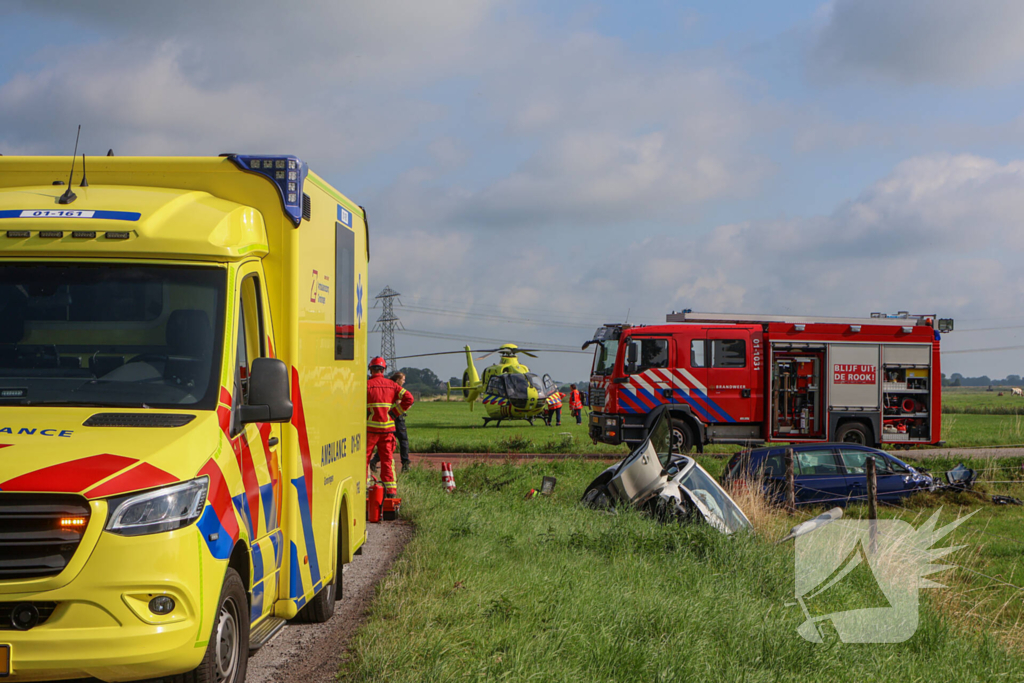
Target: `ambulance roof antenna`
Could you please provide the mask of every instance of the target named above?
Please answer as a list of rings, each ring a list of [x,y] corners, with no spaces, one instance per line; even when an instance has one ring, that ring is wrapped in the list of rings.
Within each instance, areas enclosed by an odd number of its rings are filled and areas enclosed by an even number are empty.
[[[72,161],[72,165],[67,188],[58,200],[58,203],[64,205],[71,203],[77,199],[77,195],[72,191],[71,186],[75,164],[77,157],[77,146],[79,141],[81,125],[79,124],[76,139],[75,148]]]
[[[90,187],[86,177],[86,160],[85,158],[86,156],[83,152],[83,178],[80,187]]]

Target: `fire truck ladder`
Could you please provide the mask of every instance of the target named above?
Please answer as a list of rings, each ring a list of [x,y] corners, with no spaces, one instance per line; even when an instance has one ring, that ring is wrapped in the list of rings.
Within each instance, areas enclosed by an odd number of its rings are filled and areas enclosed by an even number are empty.
[[[703,313],[685,310],[678,312],[674,311],[666,316],[666,322],[736,323],[751,324],[774,323],[814,324],[867,325],[912,326],[931,326],[936,319],[936,315],[912,315],[906,312],[900,312],[896,314],[873,313],[867,318],[849,317],[799,316],[764,314],[743,314]],[[952,331],[953,325],[952,319],[938,320],[940,331]]]

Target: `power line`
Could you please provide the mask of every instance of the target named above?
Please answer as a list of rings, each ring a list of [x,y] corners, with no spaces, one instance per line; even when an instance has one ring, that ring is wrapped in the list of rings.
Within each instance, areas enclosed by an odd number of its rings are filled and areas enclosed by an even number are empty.
[[[942,350],[943,355],[970,353],[993,352],[1007,351],[1024,349],[1024,345],[1016,345],[1014,346],[984,348],[974,349],[952,350]]]
[[[429,315],[463,318],[522,324],[537,326],[593,330],[599,323],[585,323],[579,324],[575,323],[548,321],[491,314],[474,313],[469,311],[457,311],[411,305],[402,307],[413,312]]]
[[[518,340],[502,339],[440,333],[418,330],[403,329],[398,331],[405,336],[447,340],[461,342],[468,342],[494,344],[498,345],[512,343],[529,348],[544,351],[552,351],[576,353],[592,356],[592,352],[579,350],[579,348],[566,345],[561,345]]]

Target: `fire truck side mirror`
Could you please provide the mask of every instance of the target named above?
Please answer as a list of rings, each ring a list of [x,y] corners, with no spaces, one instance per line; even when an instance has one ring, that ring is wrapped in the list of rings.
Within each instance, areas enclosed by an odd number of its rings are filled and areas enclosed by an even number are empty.
[[[638,344],[631,341],[627,346],[626,358],[627,364],[627,369],[630,374],[634,373],[636,369],[636,365],[638,358]]]

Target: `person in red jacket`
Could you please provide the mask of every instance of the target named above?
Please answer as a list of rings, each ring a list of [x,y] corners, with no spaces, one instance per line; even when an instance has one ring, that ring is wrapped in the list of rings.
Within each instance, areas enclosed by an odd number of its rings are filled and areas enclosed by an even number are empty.
[[[571,414],[576,417],[577,424],[581,424],[582,420],[581,414],[583,406],[581,393],[577,388],[575,384],[570,385],[571,390],[569,396],[569,405]]]
[[[391,414],[404,415],[415,401],[413,395],[393,381],[385,377],[386,363],[382,357],[375,357],[369,363],[370,377],[367,383],[367,438],[366,447],[367,471],[375,446],[379,455],[382,482],[386,498],[398,497],[393,458],[395,447],[395,423]]]

